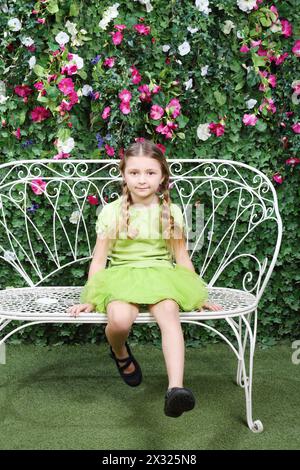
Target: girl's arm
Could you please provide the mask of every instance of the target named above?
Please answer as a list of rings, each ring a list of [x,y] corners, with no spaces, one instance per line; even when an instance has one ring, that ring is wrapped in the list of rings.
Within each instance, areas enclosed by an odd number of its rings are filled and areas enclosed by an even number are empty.
[[[91,262],[88,275],[88,281],[91,277],[91,276],[97,272],[102,269],[105,269],[107,260],[109,243],[109,237],[101,238],[97,236],[96,244],[94,248],[92,261]]]
[[[189,269],[193,272],[195,272],[195,269],[187,251],[184,238],[180,239],[176,239],[174,240],[175,260],[177,265],[181,265]]]

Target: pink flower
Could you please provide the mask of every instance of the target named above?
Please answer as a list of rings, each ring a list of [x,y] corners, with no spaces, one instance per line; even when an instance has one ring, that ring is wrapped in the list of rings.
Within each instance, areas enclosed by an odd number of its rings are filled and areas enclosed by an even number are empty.
[[[125,29],[126,29],[126,25],[122,24],[115,24],[114,27],[116,29],[119,31],[121,31]]]
[[[285,59],[290,55],[287,53],[286,53],[273,57],[270,58],[271,62],[273,60],[275,63],[275,65],[279,65],[285,61]]]
[[[289,21],[285,19],[281,19],[282,32],[283,36],[287,38],[288,37],[292,36],[293,32],[292,26],[290,22],[289,24]]]
[[[255,126],[256,123],[258,119],[254,114],[244,114],[243,119],[243,123],[248,126]]]
[[[250,51],[250,48],[245,44],[241,46],[240,51],[242,53],[246,53]]]
[[[119,106],[119,108],[123,114],[127,115],[128,114],[131,112],[130,104],[126,102],[122,101]]]
[[[34,84],[34,87],[38,90],[40,91],[44,89],[44,85],[43,82],[38,82]]]
[[[114,66],[115,62],[115,57],[108,57],[104,60],[103,65],[108,67],[111,68]]]
[[[161,89],[162,88],[158,85],[154,85],[153,89],[152,90],[152,94],[157,94]]]
[[[264,1],[262,0],[256,0],[256,4],[253,9],[256,10],[259,8],[259,4],[260,4]]]
[[[135,66],[131,66],[130,69],[132,77],[132,83],[134,84],[138,84],[141,80],[142,78],[138,70]]]
[[[115,156],[114,155],[115,152],[113,147],[108,145],[109,144],[105,144],[105,150],[107,154],[107,155],[111,156]]]
[[[103,119],[107,119],[109,117],[111,109],[112,108],[108,106],[106,107],[105,107],[103,111],[102,116]]]
[[[32,95],[33,91],[29,86],[25,85],[17,85],[16,87],[15,85],[14,91],[18,96],[23,97],[28,97],[31,93]]]
[[[132,95],[130,91],[126,89],[123,89],[120,93],[119,91],[118,97],[125,103],[129,103],[132,97]]]
[[[171,117],[174,118],[175,118],[180,115],[180,112],[181,106],[178,99],[174,98],[172,99],[171,99],[167,106],[165,108],[168,113],[169,109],[171,112]]]
[[[300,132],[300,122],[296,123],[292,126],[292,130],[295,131],[293,132],[299,134]]]
[[[65,111],[69,111],[71,110],[73,106],[72,103],[69,102],[63,99],[60,105],[59,106],[59,113],[60,111],[61,115],[64,115],[65,113]]]
[[[57,79],[58,75],[56,74],[52,74],[48,76],[47,81],[49,84],[51,81],[55,81]]]
[[[260,45],[262,41],[260,40],[256,40],[258,41],[251,40],[251,47],[253,47],[253,48],[257,46],[261,46]]]
[[[148,35],[150,32],[150,27],[143,24],[136,24],[133,27],[139,34],[144,35]]]
[[[300,57],[300,40],[296,40],[293,46],[292,51],[297,57]]]
[[[259,111],[261,111],[266,107],[268,112],[276,113],[276,106],[274,105],[274,101],[271,99],[265,98],[259,108]]]
[[[157,143],[156,146],[161,150],[164,155],[166,151],[166,147],[163,145],[159,143]]]
[[[272,88],[273,86],[273,88],[276,87],[276,76],[271,74],[270,74],[268,78],[268,81]]]
[[[42,106],[37,106],[32,110],[30,114],[31,118],[34,122],[41,122],[45,120],[51,116],[51,115],[50,111]]]
[[[45,18],[38,18],[37,21],[39,24],[44,24],[46,20]]]
[[[278,173],[277,172],[274,176],[273,174],[273,180],[279,184],[282,184],[284,178]]]
[[[213,123],[213,122],[209,124],[209,128],[211,131],[213,133],[218,137],[223,135],[225,130],[225,126],[223,124],[219,123]]]
[[[145,141],[145,138],[141,137],[138,137],[134,139],[136,143],[137,142],[141,142],[141,143]]]
[[[70,64],[63,66],[61,70],[61,74],[64,75],[72,75],[76,74],[76,73],[78,69],[76,64]]]
[[[91,195],[87,197],[88,202],[92,205],[98,205],[99,203],[98,197],[96,196]]]
[[[154,105],[151,107],[150,114],[150,118],[154,120],[158,120],[161,119],[164,113],[164,109],[158,105]]]
[[[79,100],[77,92],[74,90],[73,90],[67,95],[70,100],[71,104],[73,105],[77,103],[78,103]]]
[[[298,164],[300,164],[300,158],[294,157],[292,157],[288,159],[284,162],[288,165],[290,165],[294,166]]]
[[[30,185],[33,192],[37,195],[41,195],[44,191],[46,186],[46,182],[43,181],[42,178],[38,178],[33,180],[32,181]]]
[[[74,84],[71,78],[64,78],[59,82],[58,87],[63,94],[66,95],[74,91]]]
[[[123,38],[123,36],[121,32],[117,31],[118,32],[111,33],[112,37],[112,40],[114,45],[118,45],[122,42]]]
[[[13,133],[18,140],[22,139],[21,138],[21,133],[20,128],[16,128],[18,129]]]
[[[64,158],[68,158],[71,156],[69,155],[71,154],[67,153],[60,152],[52,158],[55,160],[64,159]]]
[[[138,91],[141,91],[141,93],[139,97],[140,101],[151,102],[151,93],[149,88],[148,85],[144,84],[146,85],[140,85],[142,86],[138,87]]]

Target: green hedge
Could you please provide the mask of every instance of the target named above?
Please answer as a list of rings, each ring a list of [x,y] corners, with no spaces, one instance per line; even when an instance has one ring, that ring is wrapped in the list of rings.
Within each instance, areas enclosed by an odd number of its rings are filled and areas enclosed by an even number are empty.
[[[242,161],[261,170],[274,179],[284,225],[283,241],[277,264],[261,303],[258,341],[266,347],[281,339],[299,337],[299,109],[299,82],[297,74],[299,61],[299,24],[297,20],[297,0],[282,2],[263,1],[258,3],[258,9],[247,12],[242,10],[243,0],[210,1],[208,14],[198,9],[195,1],[158,0],[150,2],[152,9],[137,1],[118,1],[117,15],[105,24],[107,8],[114,6],[112,2],[92,0],[53,0],[34,2],[16,0],[12,2],[1,2],[0,29],[5,33],[1,35],[0,70],[0,163],[13,160],[47,158],[119,158],[128,144],[138,137],[149,137],[164,147],[166,158],[224,158]],[[51,325],[26,329],[10,341],[35,341],[42,344],[49,343],[95,341],[103,337],[103,329],[95,326]],[[190,325],[185,329],[188,345],[217,341],[213,334]],[[24,285],[17,274],[1,262],[0,287]],[[140,341],[156,341],[159,337],[156,325],[135,327],[132,335]],[[74,277],[74,285],[82,285],[88,269],[87,265],[73,267],[69,273],[61,273],[59,281],[65,285],[70,275]],[[154,104],[164,109],[164,118],[153,120],[150,111]],[[167,137],[158,131],[160,124],[167,125],[167,120],[172,123]],[[130,92],[130,105],[126,104],[118,94],[123,90]],[[63,50],[57,41],[65,41],[63,32],[70,37]],[[180,111],[174,115],[174,107],[167,106],[173,98]],[[245,115],[250,115],[256,125],[245,125]],[[105,58],[116,58],[113,66],[104,65]],[[72,61],[79,67],[68,72],[61,67],[72,66]],[[104,110],[110,107],[109,117],[102,116]],[[232,285],[232,275],[228,275],[227,286]],[[140,85],[147,85],[143,97]],[[122,39],[119,45],[113,44],[113,36],[115,40]],[[252,42],[261,40],[261,46]],[[113,25],[126,25],[124,29]]]

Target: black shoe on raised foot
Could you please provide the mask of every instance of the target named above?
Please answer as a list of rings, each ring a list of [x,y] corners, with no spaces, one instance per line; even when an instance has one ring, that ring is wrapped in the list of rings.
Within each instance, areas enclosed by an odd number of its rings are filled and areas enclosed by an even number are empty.
[[[186,388],[174,387],[167,390],[165,397],[165,401],[164,412],[166,416],[173,417],[177,417],[181,416],[183,412],[188,411],[194,408],[195,404],[195,399],[192,391]]]
[[[138,363],[132,354],[128,344],[125,341],[125,345],[127,349],[128,357],[120,359],[116,357],[114,352],[110,345],[110,357],[115,360],[118,370],[122,378],[127,385],[134,387],[139,385],[142,381],[142,372],[140,367]],[[135,371],[128,373],[124,373],[124,371],[132,362],[135,367]],[[124,363],[123,365],[120,365],[119,362]]]

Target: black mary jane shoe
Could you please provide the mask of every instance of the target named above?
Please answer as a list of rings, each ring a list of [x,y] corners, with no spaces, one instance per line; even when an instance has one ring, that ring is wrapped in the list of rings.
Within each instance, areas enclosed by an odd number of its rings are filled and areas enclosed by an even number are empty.
[[[165,397],[165,401],[164,412],[166,416],[173,417],[177,417],[181,416],[183,412],[188,411],[194,408],[195,404],[195,399],[193,394],[191,390],[186,388],[174,387],[167,390]]]
[[[138,363],[132,354],[127,342],[124,342],[128,352],[128,357],[120,359],[116,357],[114,352],[110,345],[110,357],[115,360],[118,370],[122,378],[126,384],[133,387],[137,386],[141,383],[142,379],[142,372],[140,367]],[[124,373],[124,371],[132,362],[135,367],[134,371],[130,373]],[[124,363],[120,367],[119,362]]]

